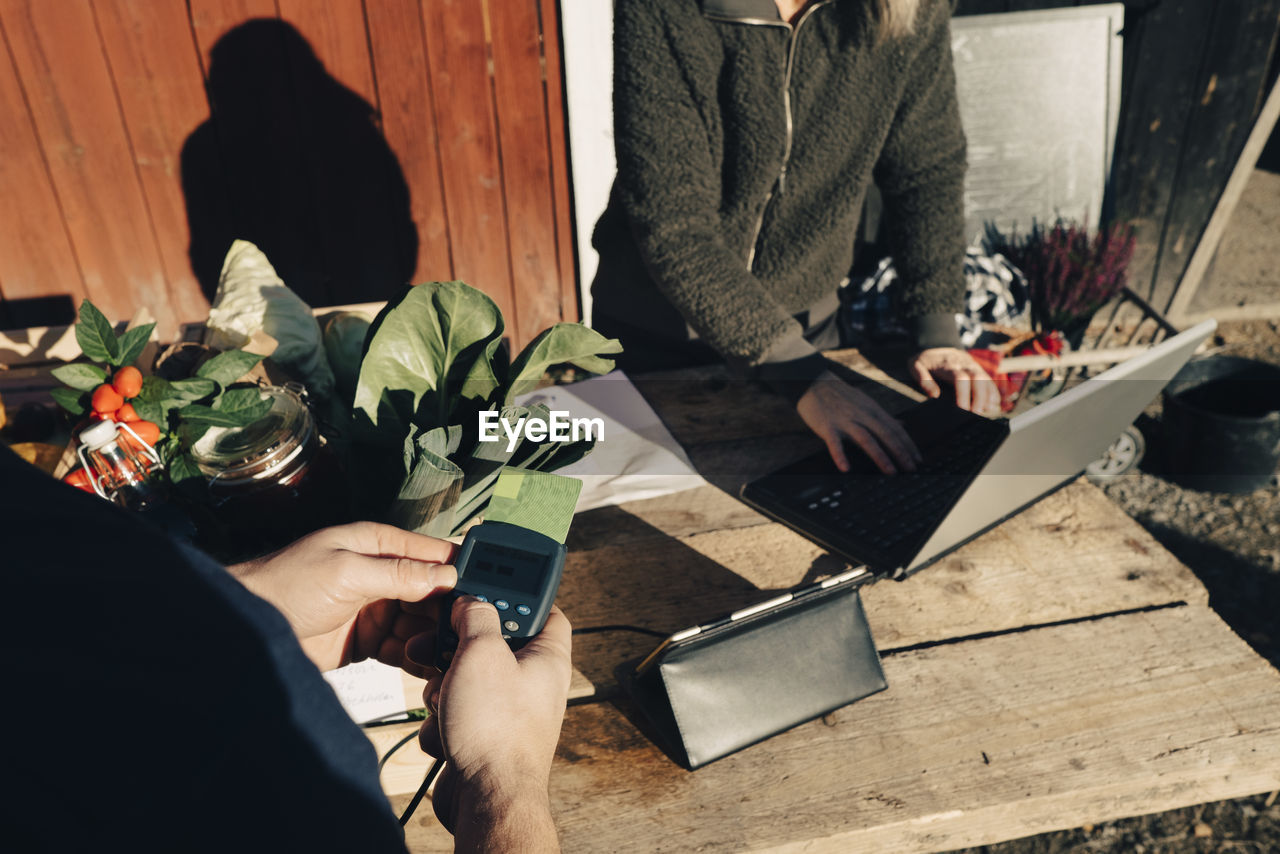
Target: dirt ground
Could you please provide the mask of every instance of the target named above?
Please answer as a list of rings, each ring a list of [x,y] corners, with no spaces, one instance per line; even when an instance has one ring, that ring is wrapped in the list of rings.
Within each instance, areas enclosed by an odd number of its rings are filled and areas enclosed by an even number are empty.
[[[1280,486],[1274,476],[1270,485],[1247,495],[1214,494],[1185,488],[1161,476],[1159,437],[1161,407],[1158,401],[1146,412],[1140,425],[1151,446],[1139,472],[1119,476],[1103,486],[1105,492],[1191,569],[1209,589],[1211,606],[1254,649],[1280,669]],[[1280,793],[1273,792],[1029,837],[995,845],[966,849],[964,854],[1120,854],[1214,852],[1280,853]],[[1280,305],[1280,165],[1268,160],[1256,172],[1233,218],[1230,242],[1225,240],[1193,306],[1195,311],[1231,305]],[[1280,365],[1280,319],[1221,323],[1215,343],[1223,354],[1247,357]]]

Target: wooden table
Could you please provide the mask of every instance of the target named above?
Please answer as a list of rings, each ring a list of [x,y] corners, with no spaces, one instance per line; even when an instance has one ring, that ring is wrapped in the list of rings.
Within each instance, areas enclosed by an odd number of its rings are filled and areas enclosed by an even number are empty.
[[[1280,788],[1280,674],[1250,650],[1213,612],[1197,579],[1097,489],[1083,480],[1068,486],[905,582],[881,581],[862,594],[891,688],[692,773],[682,770],[663,755],[632,722],[636,711],[615,691],[613,665],[652,647],[653,640],[625,633],[575,637],[575,686],[552,776],[551,797],[564,848],[567,852],[745,851],[939,851]],[[724,490],[814,446],[786,406],[708,369],[639,379],[639,386],[714,485],[582,514],[575,521],[560,602],[577,627],[626,622],[670,630],[706,619],[844,566],[820,548],[747,508]],[[398,751],[383,774],[397,811],[421,778],[424,762],[410,749]],[[406,829],[414,852],[451,851],[451,840],[424,807]],[[375,730],[374,743],[389,747],[407,728]]]
[[[882,581],[863,590],[864,601],[891,688],[690,774],[668,760],[633,724],[635,710],[617,696],[612,667],[653,647],[653,639],[628,634],[585,635],[575,639],[575,682],[552,777],[551,799],[566,852],[735,851],[937,851],[1280,788],[1280,674],[1251,651],[1209,608],[1206,591],[1193,575],[1095,488],[1083,481],[1068,486],[905,582]],[[738,484],[817,447],[786,404],[709,369],[640,378],[637,384],[712,484],[673,495],[584,513],[575,520],[560,602],[577,627],[628,622],[671,631],[768,597],[769,592],[841,570],[844,563],[735,500]],[[426,761],[412,744],[395,753],[382,775],[397,813],[423,778]],[[450,851],[453,843],[424,805],[406,830],[411,851]],[[884,383],[867,387],[893,409],[909,403],[910,394],[850,352],[839,358]],[[414,727],[401,724],[368,731],[382,753]]]

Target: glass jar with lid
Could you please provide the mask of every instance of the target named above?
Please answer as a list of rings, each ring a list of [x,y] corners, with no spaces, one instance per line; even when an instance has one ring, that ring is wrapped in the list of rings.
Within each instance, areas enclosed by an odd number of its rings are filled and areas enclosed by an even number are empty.
[[[242,427],[213,427],[192,446],[192,456],[208,481],[208,493],[217,519],[223,529],[222,543],[211,544],[219,556],[229,559],[245,557],[276,549],[318,528],[346,521],[348,514],[347,497],[337,460],[323,443],[300,384],[293,383],[261,388],[262,397],[272,400],[271,409],[261,419]]]

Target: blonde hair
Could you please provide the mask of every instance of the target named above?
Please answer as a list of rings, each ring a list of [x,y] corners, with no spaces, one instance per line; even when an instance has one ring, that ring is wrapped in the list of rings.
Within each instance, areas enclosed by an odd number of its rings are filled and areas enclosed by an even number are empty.
[[[878,38],[882,40],[907,35],[913,31],[921,0],[871,0],[872,12],[878,24]]]

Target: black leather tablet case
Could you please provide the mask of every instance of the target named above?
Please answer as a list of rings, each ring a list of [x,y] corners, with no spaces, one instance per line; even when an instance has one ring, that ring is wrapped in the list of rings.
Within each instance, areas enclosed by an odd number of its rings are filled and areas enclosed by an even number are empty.
[[[657,743],[676,761],[691,770],[886,688],[887,686],[856,586],[844,586],[808,595],[765,612],[703,632],[664,649],[659,661],[637,677],[635,660],[622,665],[617,672],[620,683],[657,731]]]

